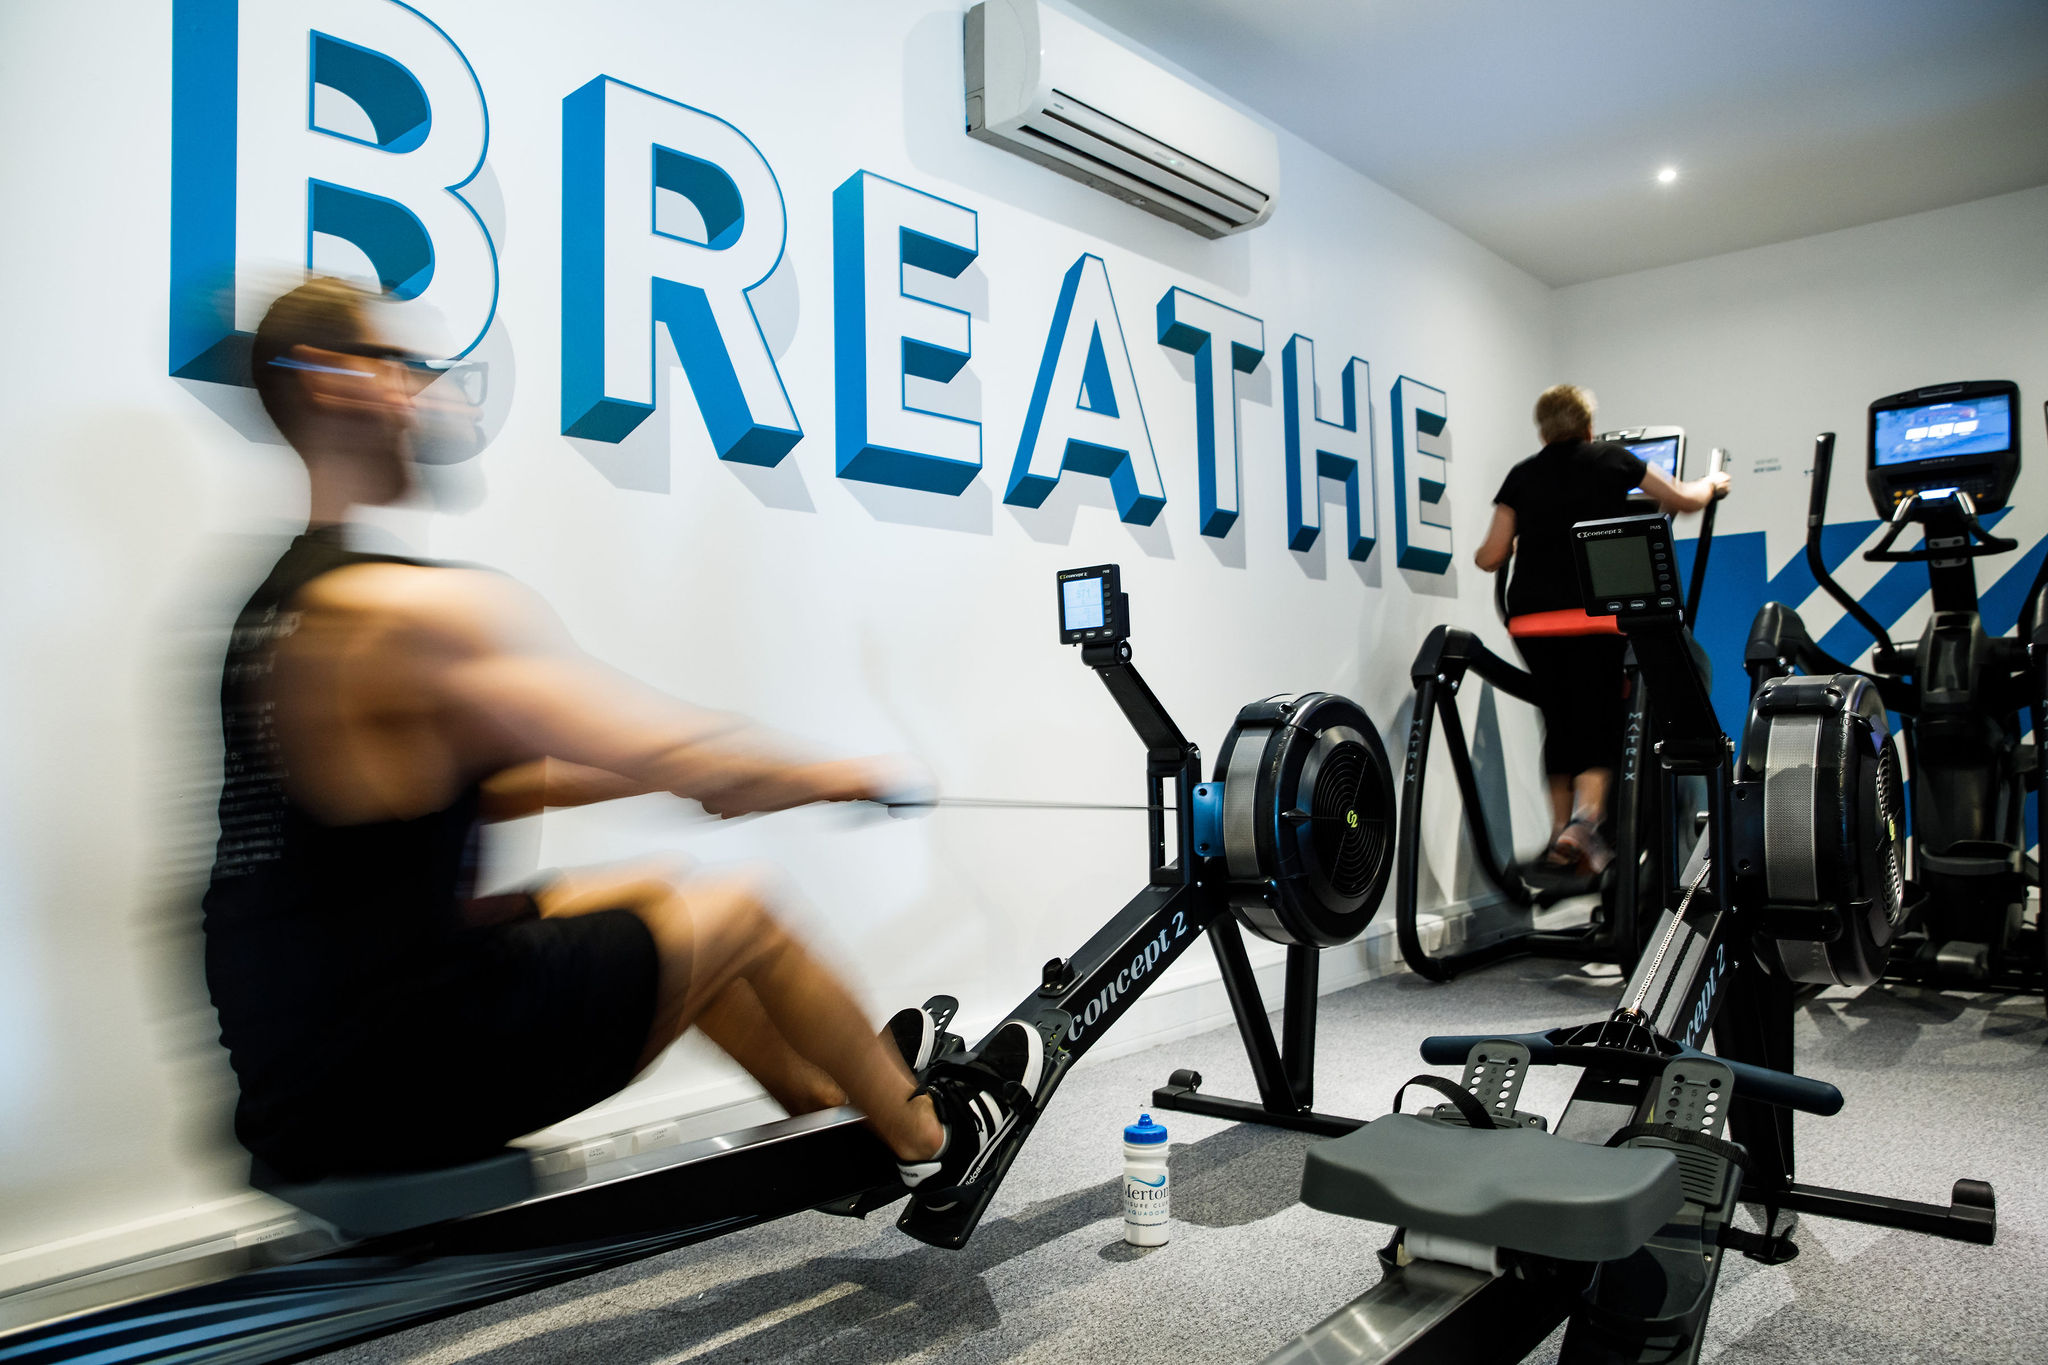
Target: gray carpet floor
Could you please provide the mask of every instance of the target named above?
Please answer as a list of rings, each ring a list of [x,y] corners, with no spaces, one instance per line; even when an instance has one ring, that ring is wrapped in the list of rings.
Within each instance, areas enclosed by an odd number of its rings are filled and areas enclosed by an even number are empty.
[[[1068,1079],[967,1250],[944,1252],[907,1240],[882,1216],[863,1222],[809,1213],[334,1353],[330,1362],[492,1365],[587,1359],[615,1365],[950,1361],[1170,1365],[1255,1361],[1370,1286],[1387,1229],[1309,1211],[1295,1200],[1307,1136],[1170,1114],[1174,1239],[1143,1252],[1120,1240],[1120,1132],[1174,1067],[1198,1067],[1211,1094],[1252,1094],[1236,1032],[1227,1029],[1077,1069]],[[1799,1119],[1801,1180],[1941,1202],[1957,1176],[1992,1180],[2000,1202],[1997,1246],[1984,1248],[1838,1222],[1803,1220],[1797,1261],[1774,1268],[1728,1258],[1703,1356],[1725,1362],[2048,1362],[2048,1192],[2048,1029],[2040,1000],[1894,989],[1832,993],[1803,1007],[1797,1026],[1801,1071],[1836,1082],[1849,1101],[1839,1117]],[[1619,981],[1559,972],[1558,964],[1501,964],[1444,987],[1396,974],[1324,999],[1317,1107],[1369,1117],[1386,1111],[1397,1084],[1420,1069],[1414,1046],[1427,1033],[1533,1029],[1597,1017],[1611,1007]],[[1521,1107],[1556,1116],[1575,1072],[1536,1071]],[[1530,1359],[1554,1360],[1556,1336]]]

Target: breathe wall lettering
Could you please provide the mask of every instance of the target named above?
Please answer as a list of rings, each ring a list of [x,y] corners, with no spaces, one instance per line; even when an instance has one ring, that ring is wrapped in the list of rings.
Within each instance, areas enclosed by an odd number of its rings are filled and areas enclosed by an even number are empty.
[[[174,8],[169,373],[184,379],[237,383],[279,259],[376,279],[398,308],[429,312],[451,336],[450,360],[476,348],[496,316],[500,267],[490,232],[462,194],[484,165],[491,128],[482,84],[452,37],[418,10],[393,0],[176,0]],[[1123,522],[1152,525],[1168,502],[1145,400],[1192,406],[1200,534],[1228,537],[1242,509],[1241,379],[1269,363],[1263,320],[1176,286],[1142,308],[1123,307],[1104,259],[1084,252],[1047,289],[1043,344],[1020,431],[995,451],[951,388],[972,378],[974,321],[933,287],[982,259],[975,210],[864,170],[831,191],[835,467],[838,477],[957,497],[990,470],[1009,505],[1037,507],[1069,476],[1107,479]],[[761,149],[731,122],[664,94],[598,75],[562,97],[560,431],[605,444],[625,440],[663,401],[657,337],[666,328],[720,460],[777,466],[807,434],[755,312],[751,294],[781,266],[789,221],[783,189]],[[1368,363],[1346,355],[1321,385],[1313,339],[1294,333],[1280,355],[1288,546],[1300,552],[1318,543],[1326,496],[1343,502],[1345,555],[1363,562],[1379,543],[1376,443]],[[1449,409],[1443,391],[1403,376],[1390,390],[1397,557],[1402,568],[1441,574],[1450,566]],[[1191,356],[1193,381],[1179,394],[1142,393],[1130,351],[1134,339]]]

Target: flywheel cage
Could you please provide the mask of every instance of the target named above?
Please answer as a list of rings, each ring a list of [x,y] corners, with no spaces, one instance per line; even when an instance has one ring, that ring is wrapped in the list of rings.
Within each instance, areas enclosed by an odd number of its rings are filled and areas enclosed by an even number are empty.
[[[1391,834],[1395,813],[1394,783],[1385,750],[1371,719],[1352,701],[1325,692],[1255,702],[1241,710],[1219,757],[1215,776],[1225,784],[1222,834],[1231,905],[1243,925],[1276,943],[1329,947],[1354,939],[1366,929],[1384,896],[1392,871]]]
[[[1903,846],[1905,831],[1896,746],[1881,701],[1866,678],[1844,674],[1771,679],[1752,702],[1734,796],[1750,817],[1737,823],[1737,894],[1761,905],[1761,955],[1781,974],[1799,982],[1857,986],[1876,981],[1904,915]]]

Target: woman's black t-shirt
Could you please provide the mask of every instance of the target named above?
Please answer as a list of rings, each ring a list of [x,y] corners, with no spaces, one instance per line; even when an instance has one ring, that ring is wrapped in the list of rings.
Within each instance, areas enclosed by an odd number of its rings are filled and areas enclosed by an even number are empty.
[[[1512,467],[1493,501],[1516,513],[1516,546],[1507,602],[1511,616],[1583,606],[1569,534],[1571,526],[1579,521],[1627,516],[1631,510],[1627,495],[1642,483],[1647,467],[1644,461],[1616,443],[1573,441],[1554,442]]]

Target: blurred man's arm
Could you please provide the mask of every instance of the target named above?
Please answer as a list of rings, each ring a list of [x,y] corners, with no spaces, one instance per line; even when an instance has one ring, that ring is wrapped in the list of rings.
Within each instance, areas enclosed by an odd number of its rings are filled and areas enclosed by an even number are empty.
[[[374,594],[384,623],[371,665],[388,686],[435,711],[440,727],[469,771],[496,773],[541,759],[557,759],[619,782],[613,794],[665,791],[694,800],[720,816],[782,809],[818,801],[869,799],[882,794],[889,781],[884,765],[868,760],[806,762],[783,755],[737,717],[689,707],[583,654],[540,598],[505,578],[484,572],[361,565],[357,591]],[[540,792],[547,800],[551,773],[543,769]]]
[[[489,820],[505,820],[538,813],[545,809],[581,806],[646,794],[659,789],[620,775],[558,759],[544,758],[506,768],[482,782],[482,815]]]

